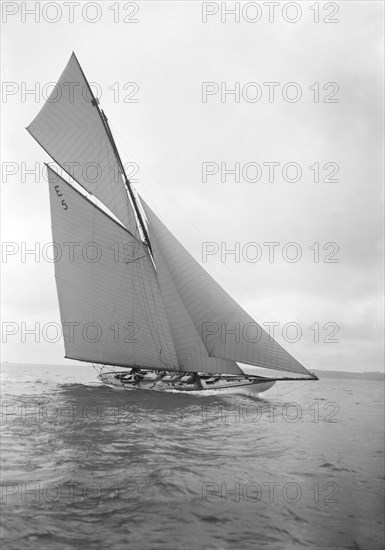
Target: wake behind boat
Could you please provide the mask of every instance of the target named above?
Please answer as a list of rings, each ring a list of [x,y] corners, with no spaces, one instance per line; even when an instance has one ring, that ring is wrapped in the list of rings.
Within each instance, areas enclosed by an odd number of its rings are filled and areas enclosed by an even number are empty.
[[[278,380],[317,380],[315,376],[281,346],[231,298],[186,250],[132,187],[121,159],[106,116],[93,93],[76,57],[73,53],[67,66],[40,112],[27,129],[30,133],[72,181],[68,181],[47,164],[52,224],[53,241],[60,254],[54,264],[66,358],[93,363],[100,369],[99,378],[104,383],[123,388],[162,391],[205,391],[213,389],[220,391],[252,390],[259,393],[268,389]],[[273,378],[246,374],[238,363],[301,376]]]

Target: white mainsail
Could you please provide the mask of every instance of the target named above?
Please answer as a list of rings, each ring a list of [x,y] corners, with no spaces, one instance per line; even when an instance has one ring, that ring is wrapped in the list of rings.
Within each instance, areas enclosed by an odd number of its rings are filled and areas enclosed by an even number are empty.
[[[177,358],[154,267],[145,245],[76,190],[48,166],[53,239],[58,256],[55,262],[55,273],[66,354],[68,358],[112,365],[133,366],[161,369],[178,369]]]
[[[179,331],[179,336],[175,338],[178,322],[183,322],[186,311],[210,357],[226,360],[230,364],[235,361],[255,366],[294,373],[312,374],[293,357],[251,318],[201,266],[186,250],[154,213],[142,198],[141,200],[149,225],[151,241],[155,243],[154,247],[156,263],[161,258],[167,269],[167,275],[161,275],[165,268],[160,268],[160,284],[177,351],[179,347],[179,339],[183,340],[183,332]],[[170,314],[174,300],[179,309]],[[177,295],[181,299],[184,309],[178,301]],[[170,277],[170,283],[161,280]],[[190,329],[187,333],[192,340]],[[177,319],[172,319],[170,315],[175,315]]]
[[[101,201],[126,227],[132,233],[138,237],[138,230],[134,213],[119,168],[119,164],[100,112],[92,92],[75,55],[73,53],[66,67],[41,110],[27,129],[36,140],[61,167],[77,182]]]

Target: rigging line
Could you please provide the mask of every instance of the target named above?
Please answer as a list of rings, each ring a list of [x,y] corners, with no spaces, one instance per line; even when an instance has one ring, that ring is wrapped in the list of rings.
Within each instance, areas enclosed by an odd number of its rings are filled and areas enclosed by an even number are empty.
[[[209,358],[210,356],[207,349],[200,336],[199,331],[196,326],[184,301],[179,291],[172,275],[167,265],[164,260],[162,260],[163,268],[167,276],[171,282],[183,306],[184,313],[185,313],[190,321],[192,328],[194,332],[194,336],[196,335],[202,347],[199,352],[199,354],[203,360],[202,352]],[[195,350],[187,353],[192,356],[195,355]],[[155,238],[155,243],[157,244],[156,236],[153,236],[153,241]],[[191,363],[193,364],[195,360],[191,359]],[[167,312],[166,310],[166,317],[168,320]],[[175,352],[176,350],[175,346],[174,344]],[[206,362],[206,357],[204,359]],[[159,286],[159,280],[158,283]]]
[[[306,383],[302,384],[299,386],[283,393],[282,393],[278,387],[277,385],[276,390],[279,394],[282,397],[288,394],[298,390],[303,387],[307,386],[310,383],[318,381],[316,380],[308,380]]]
[[[140,226],[140,230],[144,237],[144,242],[148,248],[150,253],[152,253],[151,245],[147,229],[143,220],[137,203],[135,197],[131,184],[126,174],[123,163],[122,161],[108,121],[106,114],[96,105],[103,122],[105,130],[110,141],[112,147],[114,151],[117,161],[120,167],[125,186],[132,201],[135,212],[137,216],[139,222],[138,227]]]
[[[152,323],[151,325],[150,319],[156,319],[157,309],[152,288],[152,282],[151,278],[153,274],[150,274],[148,268],[149,267],[148,260],[144,266],[143,264],[143,269],[139,261],[139,265],[138,265],[141,276],[139,278],[142,290],[142,294],[144,297],[144,306],[145,304],[144,312],[145,320],[147,324],[154,346],[155,351],[158,348],[162,349],[161,341],[157,329],[153,330]],[[150,305],[147,299],[147,295],[146,290],[144,283],[143,276],[143,270],[144,268],[146,277],[149,283],[148,287],[149,287],[151,292],[152,298],[152,306],[153,311],[150,311]],[[154,336],[155,333],[157,340],[157,342]]]
[[[145,255],[139,257],[133,260],[123,262],[128,265],[128,264],[138,262],[139,260],[144,258],[147,257],[147,254],[143,254]]]
[[[146,290],[143,279],[143,268],[146,276],[148,274],[146,269],[147,265],[146,257],[145,263],[142,270],[141,262],[134,264],[137,272],[139,283],[139,293],[135,287],[136,283],[135,278],[133,278],[133,286],[135,291],[135,295],[142,296],[143,314],[143,319],[147,326],[148,331],[151,338],[153,342],[154,347],[156,350],[156,343],[154,338],[150,320],[149,320],[152,315],[152,312],[148,312],[147,309],[150,306],[147,302]],[[149,285],[151,285],[151,280],[147,277]]]
[[[98,371],[96,367],[93,363],[92,364],[91,362],[92,366],[99,377],[99,375],[100,373]],[[101,367],[102,372],[103,371],[103,367]]]
[[[135,323],[136,315],[135,311],[136,301],[136,295],[134,287],[135,275],[137,270],[137,266],[140,262],[134,263],[136,262],[130,262],[129,266],[129,270],[131,274],[131,278],[128,278],[129,284],[129,290],[127,287],[127,293],[131,290],[130,300],[131,298],[131,308],[132,322],[135,329],[136,321]],[[136,342],[133,342],[133,363],[136,367],[136,361],[137,349]],[[141,242],[140,247],[141,249],[144,248]],[[122,277],[124,276],[125,272],[123,269]],[[118,292],[117,297],[118,299],[119,294]],[[140,346],[140,341],[138,343]],[[124,246],[123,249],[124,251]]]
[[[163,306],[165,314],[165,317],[168,323],[169,323],[168,317],[165,305],[162,298],[162,294],[158,277],[156,277],[156,281],[160,296],[161,302]],[[169,332],[171,336],[171,340],[173,347],[173,353],[175,353],[178,369],[179,365],[178,356],[174,341],[171,331],[171,329],[169,326]],[[170,279],[174,287],[175,287],[175,285],[173,279],[170,274],[168,269],[166,265],[165,268],[166,272]],[[153,241],[155,238],[155,242],[157,237],[153,236]],[[182,302],[184,306],[183,299],[182,301]],[[164,259],[163,262],[164,264]]]
[[[164,311],[165,320],[167,323],[168,328],[168,332],[171,338],[171,342],[173,346],[173,349],[170,348],[168,335],[167,337],[166,333],[166,329],[163,325],[163,321],[161,320],[159,311],[157,307],[155,307],[155,314],[157,315],[161,332],[163,336],[163,340],[166,344],[166,348],[169,356],[171,357],[175,354],[177,356],[175,347],[172,336],[170,326],[169,328],[167,313],[163,301],[160,287],[158,278],[156,277],[155,283],[159,291],[159,299]],[[163,348],[161,340],[159,338],[160,344],[160,359],[161,363],[165,362],[162,359]],[[151,286],[151,291],[154,304],[155,302],[155,297],[153,288]]]
[[[91,293],[92,299],[91,297],[92,314],[93,322],[97,325],[95,321],[95,288],[95,281],[94,274],[93,263],[91,263]],[[95,226],[96,210],[94,207],[92,215],[92,239],[94,243],[95,241]],[[98,356],[98,350],[99,344],[97,340],[96,345],[96,354],[94,355]]]
[[[155,285],[159,292],[159,299],[164,312],[165,320],[167,323],[168,332],[170,339],[166,334],[166,330],[160,317],[159,309],[155,306],[155,312],[158,318],[161,334],[162,332],[164,342],[166,343],[166,347],[169,355],[171,357],[175,355],[178,363],[177,355],[175,345],[169,324],[167,313],[163,299],[158,277],[159,276],[155,275]],[[151,290],[153,301],[156,305],[155,296],[153,288],[151,286]],[[160,344],[160,359],[162,363],[161,355],[163,352],[163,347],[159,338]],[[174,347],[170,347],[170,343]],[[169,339],[171,340],[169,344]],[[155,255],[154,260],[155,262]]]
[[[124,183],[118,167],[118,163],[110,143],[105,133],[100,137],[104,137],[105,155],[107,162],[109,171],[112,172],[112,181],[113,183],[110,187],[112,194],[113,203],[116,211],[119,211],[120,201],[117,197],[119,192],[119,182],[122,188],[124,195],[127,195]],[[131,232],[132,211],[131,213],[132,208],[127,199],[126,203],[127,205],[127,218],[128,228]],[[136,226],[135,219],[134,221],[134,226]],[[133,228],[133,234],[135,231]]]
[[[130,280],[131,299],[132,301],[132,321],[135,328],[136,323],[135,318],[136,320],[136,307],[135,309],[136,303],[135,281],[135,276],[132,276]],[[133,355],[134,361],[133,361],[135,366],[136,364],[136,353],[137,349],[135,345],[134,344]],[[133,270],[132,268],[133,275],[135,275],[137,270],[137,265],[139,264],[133,264]]]
[[[154,306],[155,315],[157,319],[159,332],[158,336],[160,350],[159,354],[160,362],[170,368],[175,369],[178,364],[176,351],[168,321],[167,313],[163,301],[158,279],[156,275],[153,275],[153,269],[151,273],[154,278],[155,287],[151,286],[150,289]],[[164,320],[161,319],[160,310],[156,305],[157,303],[155,295],[155,288],[157,289],[159,298],[158,299],[159,304],[162,309]],[[168,360],[174,357],[176,360],[176,366],[173,361],[170,365]],[[167,353],[166,359],[163,357],[164,353]],[[165,351],[163,348],[163,343],[165,343]],[[162,339],[159,335],[160,334],[163,338]]]
[[[168,268],[163,259],[163,269],[166,275],[169,279],[183,306],[185,312],[189,319],[191,323],[192,328],[197,334],[198,339],[202,344],[204,348],[203,342],[201,342],[200,338],[195,326],[185,305],[182,298],[179,293],[176,287],[173,279]],[[179,363],[177,350],[175,346],[174,339],[170,328],[171,340],[173,344],[175,352],[177,359],[178,368],[180,367]],[[160,291],[161,299],[162,295],[158,277],[157,279],[158,287]],[[188,357],[193,356],[193,351],[188,351]],[[165,314],[168,322],[168,315],[165,307]],[[155,238],[155,243],[157,243],[156,237],[153,236],[153,242]],[[191,365],[194,361],[191,357]],[[186,353],[184,349],[184,354]],[[188,358],[187,362],[190,360]],[[162,301],[163,304],[163,298]],[[186,369],[181,369],[184,370]]]
[[[186,213],[175,200],[171,194],[163,187],[161,185],[157,178],[152,172],[150,168],[148,168],[144,162],[131,146],[130,147],[143,167],[147,170],[154,180],[158,185],[157,187],[162,189],[162,194],[159,193],[155,187],[156,192],[163,201],[166,194],[170,203],[171,200],[177,208],[184,214],[184,218],[188,220],[202,238],[202,242],[206,242],[200,230]],[[227,263],[225,267],[227,270],[237,281],[250,299],[252,304],[254,304],[263,312],[267,319],[271,319],[271,318],[258,302],[258,305],[256,301],[251,295],[245,284],[230,267]],[[293,343],[285,341],[284,346],[278,342],[286,351],[286,347],[289,343],[289,347],[295,360],[298,356],[300,363],[306,363],[301,354],[297,349],[293,352],[294,347]],[[150,187],[151,183],[149,181],[149,185],[146,185],[142,179],[141,183],[145,189],[150,190],[149,196],[154,195],[154,189]],[[218,269],[214,266],[214,271],[219,275]],[[308,368],[301,365],[309,372],[312,373]],[[173,214],[175,214],[175,210],[174,208]],[[167,205],[167,204],[164,200],[164,204]]]
[[[97,156],[98,162],[99,167],[101,167],[102,162],[101,161],[102,157],[103,141],[103,136],[101,132],[99,134],[99,139],[95,145],[95,146],[94,150]],[[99,196],[100,190],[101,182],[99,177],[97,177],[97,179],[95,183],[95,195]],[[114,200],[114,206],[116,209],[116,205]],[[103,177],[103,173],[102,176],[100,177]],[[113,195],[114,197],[114,192]]]

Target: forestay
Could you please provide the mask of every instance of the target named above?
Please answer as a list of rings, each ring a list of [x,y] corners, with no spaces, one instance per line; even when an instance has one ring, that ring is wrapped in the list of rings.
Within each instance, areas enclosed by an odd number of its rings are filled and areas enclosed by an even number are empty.
[[[134,366],[158,369],[178,369],[178,364],[167,317],[163,305],[155,270],[145,246],[122,226],[102,211],[48,167],[53,239],[56,249],[55,273],[66,354],[68,358],[112,365]]]

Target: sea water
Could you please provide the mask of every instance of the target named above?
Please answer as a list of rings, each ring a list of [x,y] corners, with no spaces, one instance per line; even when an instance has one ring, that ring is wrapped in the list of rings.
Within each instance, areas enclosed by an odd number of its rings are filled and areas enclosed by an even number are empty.
[[[212,391],[205,395],[112,389],[99,383],[92,367],[5,365],[2,369],[2,469],[3,548],[11,550],[136,549],[188,550],[215,549],[346,549],[379,550],[384,547],[383,530],[384,504],[383,498],[384,458],[383,387],[381,381],[324,379],[316,382],[279,383],[261,396],[225,395]]]

